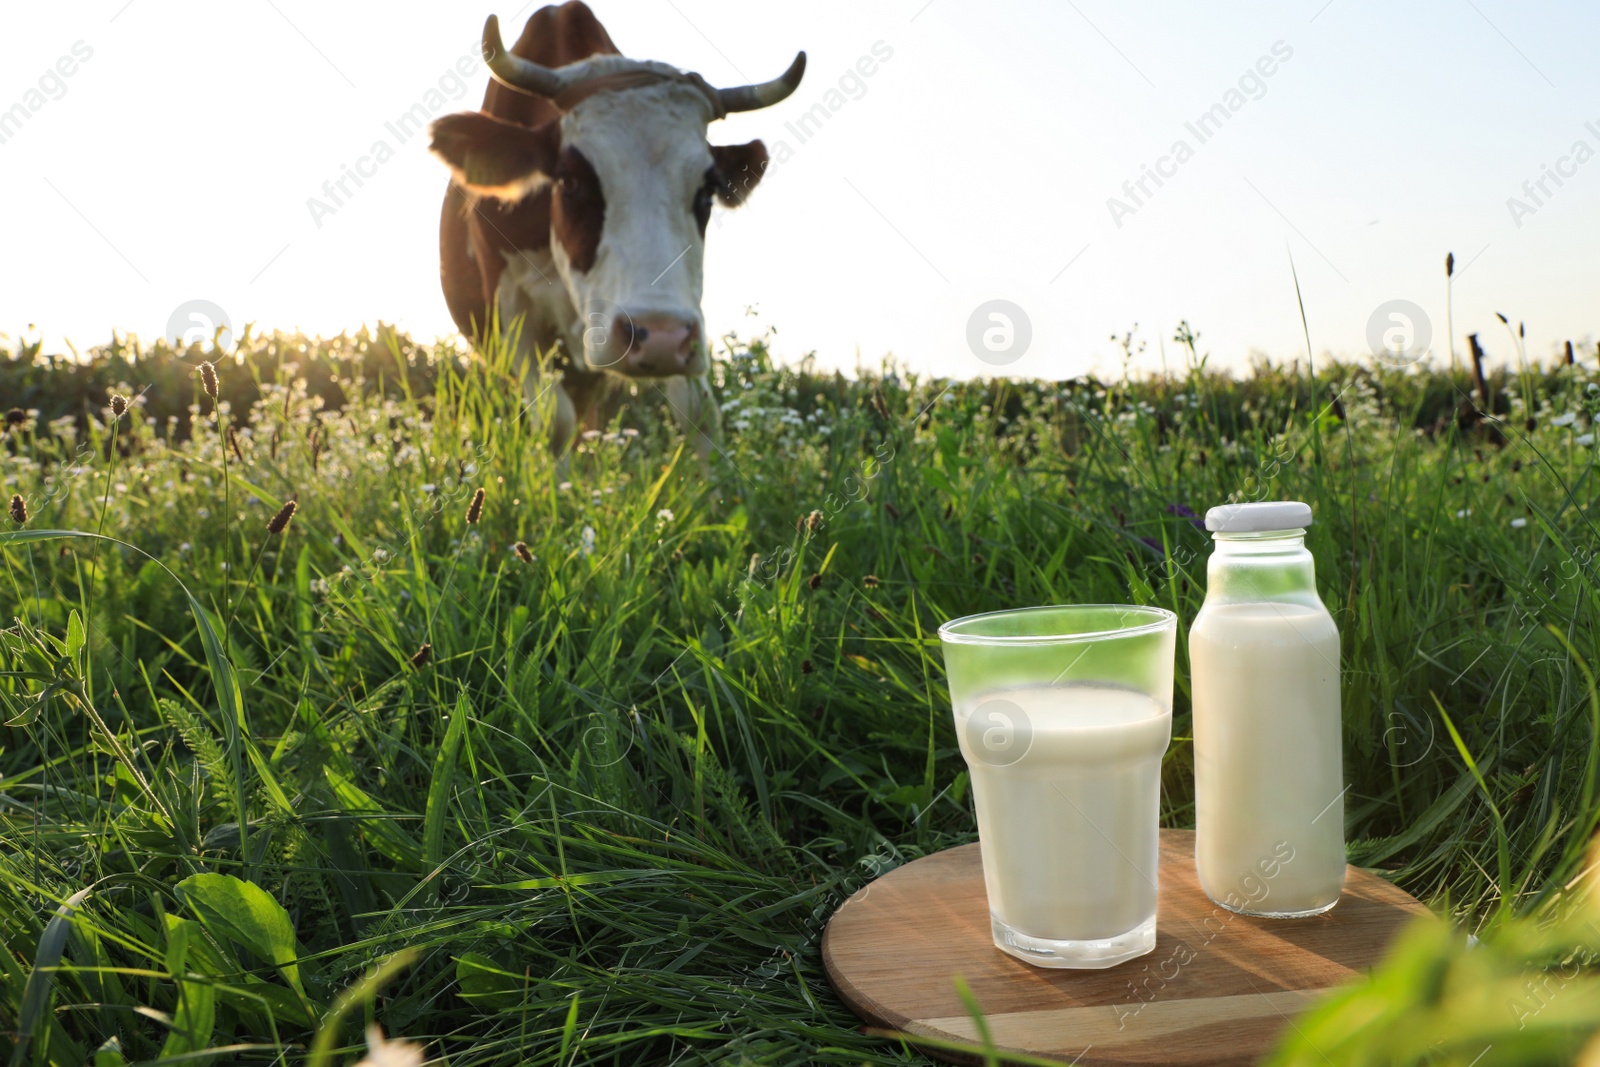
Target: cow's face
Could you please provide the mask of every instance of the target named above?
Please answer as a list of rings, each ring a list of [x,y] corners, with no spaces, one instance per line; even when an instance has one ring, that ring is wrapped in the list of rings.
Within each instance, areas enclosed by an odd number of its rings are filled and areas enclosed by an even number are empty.
[[[768,156],[760,140],[737,146],[710,146],[705,135],[713,110],[705,93],[667,67],[607,56],[562,68],[568,76],[603,77],[612,65],[631,72],[659,68],[664,77],[655,83],[589,95],[548,125],[533,130],[476,112],[449,116],[435,123],[433,149],[451,168],[460,184],[476,195],[516,200],[551,186],[550,251],[577,317],[568,337],[582,337],[574,358],[591,368],[639,378],[703,373],[708,363],[700,305],[705,232],[714,199],[736,206],[761,178]]]

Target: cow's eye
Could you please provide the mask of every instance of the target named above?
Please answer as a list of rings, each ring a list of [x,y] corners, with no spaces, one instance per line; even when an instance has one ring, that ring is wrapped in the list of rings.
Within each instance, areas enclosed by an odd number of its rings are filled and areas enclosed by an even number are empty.
[[[710,218],[715,191],[715,184],[709,180],[696,191],[692,207],[693,213],[703,235]]]

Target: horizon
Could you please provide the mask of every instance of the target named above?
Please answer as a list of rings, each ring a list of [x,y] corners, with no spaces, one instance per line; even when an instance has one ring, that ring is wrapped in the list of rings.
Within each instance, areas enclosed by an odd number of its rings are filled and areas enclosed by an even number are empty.
[[[1135,359],[1125,365],[1102,366],[1097,363],[1064,377],[1002,373],[998,367],[989,372],[952,376],[918,368],[890,352],[874,362],[860,361],[849,366],[825,365],[817,361],[814,352],[793,356],[768,348],[768,355],[775,368],[796,372],[810,361],[812,373],[839,373],[846,381],[858,381],[867,375],[909,374],[953,382],[968,381],[1068,382],[1085,378],[1105,383],[1123,376],[1132,381],[1181,381],[1191,375],[1188,359],[1169,357],[1165,366]],[[220,351],[203,343],[194,352],[215,363],[245,360],[244,333],[256,344],[269,335],[324,343],[366,335],[377,340],[388,330],[422,348],[437,350],[452,348],[459,356],[470,357],[473,349],[460,334],[418,338],[388,323],[363,324],[338,334],[318,335],[291,330],[261,329],[249,322]],[[1433,350],[1422,356],[1396,361],[1366,353],[1342,354],[1325,350],[1315,355],[1314,368],[1333,366],[1425,375],[1471,374],[1470,354],[1458,352],[1455,366],[1441,353]],[[1209,352],[1201,351],[1202,372],[1241,380],[1258,373],[1290,371],[1298,376],[1305,353],[1284,360],[1253,350],[1244,361],[1214,361]],[[1485,351],[1482,368],[1486,378],[1500,372],[1556,373],[1565,363],[1564,352],[1532,353],[1519,360],[1508,333],[1509,357],[1495,358]],[[165,344],[176,359],[188,354],[189,349],[173,349],[164,337],[147,340],[130,332],[108,341],[60,352],[41,347],[40,356],[86,365],[93,354],[117,344],[133,344],[141,358]],[[1600,364],[1600,341],[1586,349],[1574,344],[1574,364],[1580,368]],[[29,340],[0,330],[0,350],[13,357]],[[757,333],[739,338],[740,343],[771,340],[769,334]],[[716,339],[713,355],[728,355],[722,338]]]

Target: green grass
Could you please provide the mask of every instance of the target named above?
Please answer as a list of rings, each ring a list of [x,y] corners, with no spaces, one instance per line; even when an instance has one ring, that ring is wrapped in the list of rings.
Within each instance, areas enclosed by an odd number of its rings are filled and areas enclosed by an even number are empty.
[[[192,372],[199,355],[116,345],[84,370],[17,349],[0,358],[0,381],[25,382],[40,416],[9,427],[0,445],[0,480],[31,512],[0,537],[0,711],[0,1049],[15,1064],[143,1061],[260,1063],[351,1060],[369,1019],[454,1064],[925,1063],[917,1052],[865,1033],[829,989],[817,954],[824,921],[846,896],[889,868],[975,837],[934,629],[949,617],[1019,604],[1072,601],[1157,603],[1191,621],[1203,597],[1208,539],[1183,513],[1237,498],[1310,501],[1320,589],[1343,634],[1348,839],[1352,861],[1379,871],[1485,938],[1480,950],[1420,934],[1373,983],[1322,1009],[1284,1063],[1469,1063],[1566,1062],[1600,1014],[1581,976],[1530,1029],[1505,1007],[1471,1008],[1482,978],[1520,986],[1528,967],[1565,968],[1587,941],[1570,892],[1596,819],[1594,668],[1600,664],[1594,429],[1600,398],[1592,367],[1494,375],[1495,429],[1458,410],[1467,379],[1358,366],[1260,367],[1238,381],[1201,369],[1166,380],[945,383],[892,368],[857,382],[771,362],[763,342],[736,342],[719,367],[727,450],[704,475],[648,393],[558,472],[501,356],[471,362],[390,336],[322,340],[245,337],[241,361],[223,361],[220,418]],[[1186,649],[1180,646],[1174,739],[1164,771],[1164,820],[1193,825]],[[121,380],[135,407],[112,421],[103,387]],[[282,536],[266,522],[290,498],[298,510]],[[465,521],[476,488],[487,490],[482,522]]]

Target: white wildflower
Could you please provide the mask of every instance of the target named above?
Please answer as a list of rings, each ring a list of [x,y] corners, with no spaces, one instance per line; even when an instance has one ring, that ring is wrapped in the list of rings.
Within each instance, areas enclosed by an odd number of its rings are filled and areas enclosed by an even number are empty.
[[[1569,412],[1551,419],[1551,426],[1562,427],[1570,426],[1576,421],[1576,413]]]
[[[367,1055],[353,1067],[420,1067],[424,1062],[424,1051],[422,1046],[410,1041],[385,1039],[381,1028],[375,1024],[368,1027],[366,1038],[368,1048]]]
[[[659,522],[664,523],[672,522],[675,518],[674,512],[668,508],[663,508],[658,511],[656,516]]]
[[[1586,447],[1594,445],[1595,440],[1595,435],[1592,431],[1577,436],[1574,440],[1580,446]]]
[[[1456,517],[1459,519],[1469,518],[1472,512],[1470,508],[1466,509],[1461,509],[1456,512]]]
[[[387,560],[389,554],[387,550],[381,547],[373,549],[372,557],[375,562],[382,563]]]
[[[1526,527],[1528,523],[1526,518],[1519,517],[1510,520],[1510,527],[1514,529],[1521,529]]]
[[[596,533],[593,527],[587,525],[581,530],[582,543],[580,547],[581,553],[586,557],[592,554],[596,545]]]

